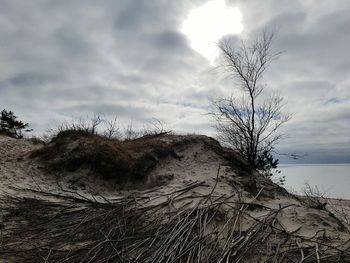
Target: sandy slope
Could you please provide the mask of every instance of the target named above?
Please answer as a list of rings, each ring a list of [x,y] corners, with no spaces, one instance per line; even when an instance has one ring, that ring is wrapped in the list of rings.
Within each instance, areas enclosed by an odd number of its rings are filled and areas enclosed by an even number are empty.
[[[234,201],[241,197],[245,202],[253,202],[261,204],[267,207],[276,208],[280,206],[293,205],[281,213],[280,220],[286,229],[291,231],[301,227],[300,233],[310,236],[325,231],[332,236],[337,237],[346,234],[337,230],[337,222],[327,215],[326,211],[306,207],[296,198],[275,191],[274,186],[265,180],[259,181],[258,186],[262,190],[260,194],[263,198],[256,201],[250,192],[244,190],[238,183],[236,188],[231,185],[242,178],[237,175],[238,171],[233,170],[223,159],[209,147],[212,140],[204,136],[194,136],[196,139],[190,143],[176,149],[176,154],[181,158],[166,158],[158,164],[148,177],[147,188],[154,186],[156,190],[152,191],[152,195],[159,195],[176,190],[190,183],[201,181],[205,182],[205,187],[196,188],[194,192],[190,191],[187,195],[197,195],[206,194],[214,188],[213,194],[231,196]],[[116,199],[119,195],[127,195],[130,191],[121,190],[115,191],[110,186],[96,178],[87,176],[83,171],[71,174],[59,179],[53,175],[48,174],[41,169],[41,164],[28,158],[28,153],[42,145],[34,145],[30,140],[16,140],[11,138],[0,136],[0,192],[26,196],[27,192],[18,192],[14,188],[26,188],[63,193],[63,190],[76,191],[87,196],[99,193]],[[330,199],[328,203],[333,206],[333,211],[347,215],[349,208],[349,201]],[[175,136],[160,139],[167,141],[182,140],[183,136]],[[77,186],[77,177],[82,177],[85,183]],[[134,189],[130,192],[142,192],[142,190]],[[166,184],[158,188],[156,184],[162,184]],[[272,193],[272,197],[263,197]],[[261,210],[256,213],[263,213]],[[161,197],[158,201],[162,201]]]
[[[31,165],[26,162],[25,161],[27,153],[36,148],[30,141],[24,140],[19,140],[13,139],[8,137],[0,136],[0,182],[1,180],[0,189],[0,193],[14,193],[12,187],[31,187],[34,185],[36,185],[34,180],[33,174],[38,174],[37,170],[34,165]]]
[[[304,237],[317,237],[325,239],[336,244],[350,239],[350,235],[346,223],[348,219],[344,216],[348,213],[350,205],[349,201],[329,199],[328,206],[333,205],[332,211],[343,217],[339,220],[333,216],[326,210],[311,208],[299,198],[288,194],[277,186],[265,179],[253,177],[256,181],[257,193],[253,194],[242,186],[247,183],[247,178],[240,175],[240,171],[229,166],[226,160],[211,148],[212,139],[204,136],[193,136],[189,143],[180,146],[175,149],[178,158],[168,157],[160,161],[149,175],[145,187],[131,190],[114,190],[112,186],[86,174],[84,170],[66,175],[58,178],[54,174],[49,174],[42,169],[40,162],[28,158],[28,152],[42,145],[34,145],[30,140],[17,140],[0,136],[0,194],[21,195],[33,195],[33,193],[19,191],[14,188],[28,188],[51,192],[63,193],[67,191],[76,191],[85,196],[95,195],[96,200],[99,194],[112,200],[136,192],[149,198],[155,204],[163,202],[165,198],[169,198],[166,194],[196,182],[203,182],[202,186],[190,190],[183,195],[193,198],[212,193],[213,197],[225,197],[234,202],[246,203],[245,211],[248,215],[242,225],[242,229],[249,226],[257,219],[262,218],[269,213],[269,208],[276,209],[286,207],[279,212],[276,218],[276,227],[282,228],[286,231]],[[184,136],[171,136],[159,139],[171,143],[175,140],[183,140]],[[181,207],[185,203],[178,202],[173,204],[174,209]],[[249,203],[255,203],[253,208],[249,208]],[[81,177],[85,179],[79,181]],[[190,205],[195,205],[195,201]]]

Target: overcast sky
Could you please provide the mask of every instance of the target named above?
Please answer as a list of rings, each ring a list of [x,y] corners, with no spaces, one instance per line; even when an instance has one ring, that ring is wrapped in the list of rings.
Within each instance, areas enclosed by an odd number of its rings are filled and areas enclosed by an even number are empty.
[[[207,54],[194,46],[193,34],[184,30],[184,24],[194,12],[207,5],[209,1],[167,0],[75,0],[67,1],[45,0],[0,0],[0,107],[12,110],[39,132],[54,127],[63,120],[99,113],[108,118],[117,115],[121,123],[133,122],[137,126],[156,118],[165,123],[167,128],[182,132],[214,134],[213,123],[206,114],[211,99],[231,95],[235,84],[225,73],[217,69],[217,59],[212,55],[216,52],[214,43],[221,39],[205,39],[220,32],[216,27],[222,28],[223,10],[215,11],[214,5],[219,8],[220,0],[214,0],[213,13],[206,13],[206,20],[198,23],[195,31],[207,33],[199,36],[212,48]],[[273,47],[277,51],[285,51],[279,59],[272,64],[264,79],[268,89],[275,90],[285,97],[285,111],[293,114],[292,120],[284,126],[284,130],[288,137],[280,143],[279,151],[305,153],[309,154],[302,162],[350,162],[350,2],[346,0],[303,0],[297,1],[284,0],[226,1],[226,9],[232,11],[232,31],[234,38],[252,38],[264,29],[277,31]]]

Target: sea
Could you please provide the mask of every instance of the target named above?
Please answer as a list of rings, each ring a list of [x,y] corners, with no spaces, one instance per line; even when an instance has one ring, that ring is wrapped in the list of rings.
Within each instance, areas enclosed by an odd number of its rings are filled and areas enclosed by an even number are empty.
[[[278,168],[282,173],[274,175],[274,180],[276,181],[278,177],[285,176],[284,187],[290,192],[298,194],[303,194],[305,189],[308,185],[312,188],[314,192],[317,192],[325,197],[336,198],[350,199],[350,162],[345,164],[280,164]]]

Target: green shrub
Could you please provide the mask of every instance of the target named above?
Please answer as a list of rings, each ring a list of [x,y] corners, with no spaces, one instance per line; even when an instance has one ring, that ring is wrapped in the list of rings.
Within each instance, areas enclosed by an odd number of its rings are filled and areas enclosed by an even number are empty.
[[[27,123],[25,123],[21,121],[17,120],[17,118],[12,111],[8,111],[4,109],[4,110],[1,111],[0,120],[0,134],[2,134],[18,139],[23,138],[23,132],[24,128],[26,132],[30,131],[32,130],[25,129],[30,125]]]

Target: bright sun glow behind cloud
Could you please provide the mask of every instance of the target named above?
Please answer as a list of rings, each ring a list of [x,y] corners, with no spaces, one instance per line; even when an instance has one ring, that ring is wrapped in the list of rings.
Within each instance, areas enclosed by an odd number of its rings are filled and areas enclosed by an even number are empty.
[[[241,33],[243,29],[242,20],[242,15],[240,11],[237,7],[232,7],[226,6],[225,0],[212,0],[198,8],[191,11],[182,26],[181,30],[190,40],[191,47],[209,60],[212,65],[216,57],[218,56],[219,52],[217,45],[218,40],[223,36],[230,34],[237,34]]]

